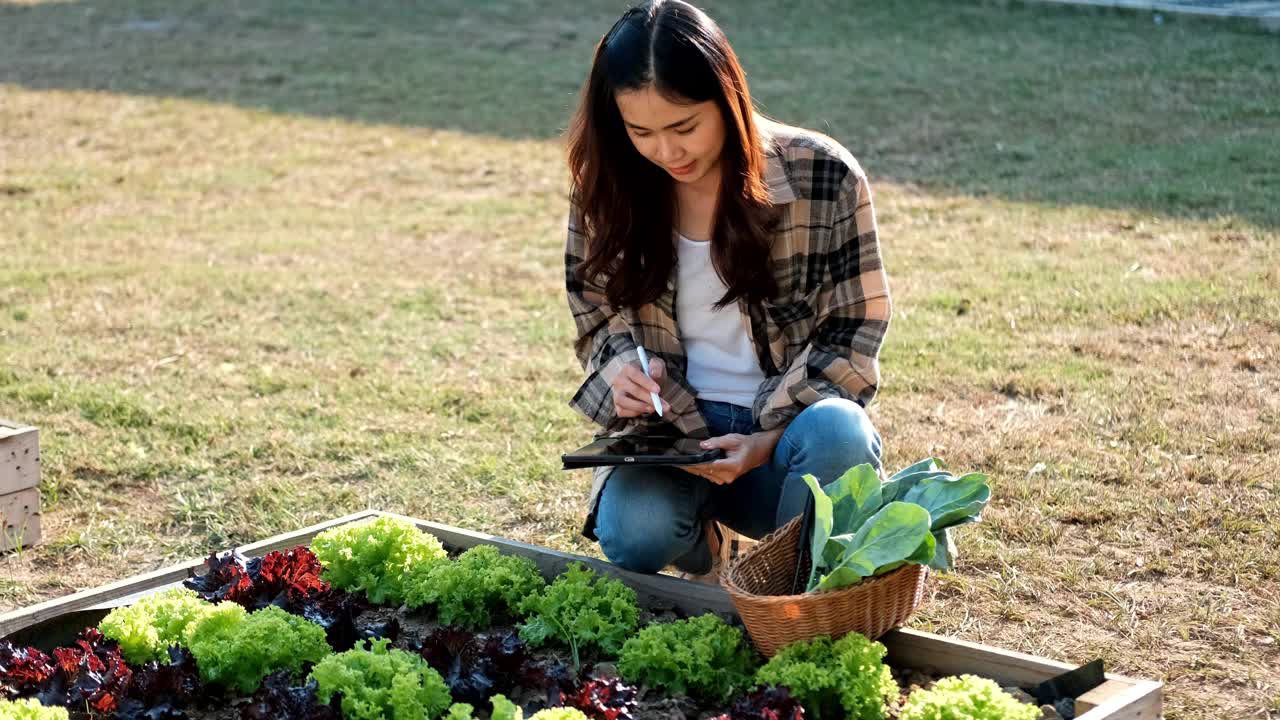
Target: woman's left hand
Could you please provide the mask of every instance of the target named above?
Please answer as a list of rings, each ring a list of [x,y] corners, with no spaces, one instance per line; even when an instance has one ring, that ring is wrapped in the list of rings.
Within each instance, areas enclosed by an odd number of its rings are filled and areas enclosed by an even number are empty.
[[[730,434],[702,441],[701,447],[705,449],[719,448],[725,452],[725,457],[710,463],[681,466],[685,471],[721,485],[732,483],[741,476],[768,462],[782,432],[778,430],[754,433],[750,435]]]

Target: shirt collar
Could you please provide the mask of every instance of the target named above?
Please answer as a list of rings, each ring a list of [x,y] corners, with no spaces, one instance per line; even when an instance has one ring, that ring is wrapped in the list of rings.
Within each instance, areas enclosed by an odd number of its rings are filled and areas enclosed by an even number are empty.
[[[764,179],[771,201],[775,205],[787,204],[796,201],[797,196],[787,174],[780,150],[774,142],[770,140],[765,143],[764,153],[765,157],[765,168]]]

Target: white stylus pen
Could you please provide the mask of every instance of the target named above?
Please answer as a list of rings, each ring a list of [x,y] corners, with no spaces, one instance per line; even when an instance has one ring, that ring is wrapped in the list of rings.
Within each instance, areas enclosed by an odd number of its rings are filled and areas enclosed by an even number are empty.
[[[649,370],[649,363],[645,349],[638,345],[637,348],[638,356],[642,366],[642,369],[646,377],[652,379]],[[663,417],[662,404],[660,398],[656,392],[650,392],[652,402],[659,417]]]

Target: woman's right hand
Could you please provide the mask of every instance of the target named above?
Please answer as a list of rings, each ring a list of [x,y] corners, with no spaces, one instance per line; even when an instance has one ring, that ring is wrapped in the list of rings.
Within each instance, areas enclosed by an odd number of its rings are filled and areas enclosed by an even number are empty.
[[[636,417],[656,412],[650,394],[661,392],[659,383],[665,374],[665,364],[660,358],[650,358],[649,367],[651,378],[646,377],[638,364],[626,364],[613,380],[611,386],[613,395],[614,409],[616,416],[625,418]],[[660,398],[664,412],[670,405]]]

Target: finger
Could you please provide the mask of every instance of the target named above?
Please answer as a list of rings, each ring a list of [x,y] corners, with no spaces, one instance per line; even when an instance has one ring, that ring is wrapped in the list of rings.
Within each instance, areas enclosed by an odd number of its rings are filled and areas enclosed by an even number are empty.
[[[643,400],[624,392],[620,394],[615,394],[614,403],[616,408],[621,411],[618,415],[626,417],[632,417],[647,414],[652,412],[652,407],[647,398]]]
[[[722,485],[730,483],[737,476],[731,471],[725,471],[716,469],[713,463],[702,464],[684,467],[694,474],[718,485]]]
[[[640,385],[648,380],[639,366],[632,364],[623,365],[619,374],[621,382],[627,384]]]
[[[649,395],[649,390],[640,383],[633,380],[629,377],[621,376],[615,380],[613,388],[615,396],[628,396],[644,402],[651,406]],[[633,373],[639,371],[632,368]]]
[[[651,358],[649,365],[650,375],[655,382],[661,380],[665,375],[665,362],[658,358]]]
[[[701,442],[700,445],[705,449],[713,449],[717,448],[727,450],[742,445],[745,438],[739,434],[727,434],[727,435],[710,438]]]
[[[627,364],[623,366],[621,373],[624,377],[640,387],[646,392],[659,392],[661,388],[658,384],[645,375],[642,369],[639,365]]]
[[[652,413],[656,412],[656,408],[654,404],[652,396],[653,394],[642,388],[638,387],[632,387],[625,394],[635,402],[643,406],[645,413]],[[659,397],[658,402],[663,403],[662,399]]]
[[[727,458],[711,462],[711,471],[719,473],[729,473],[736,474],[740,472],[741,464],[735,459]]]
[[[712,463],[703,463],[689,467],[696,468],[696,474],[708,480],[715,482],[718,474],[712,467]]]

